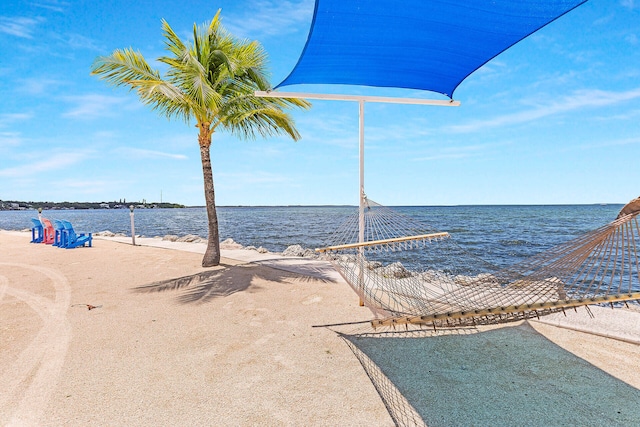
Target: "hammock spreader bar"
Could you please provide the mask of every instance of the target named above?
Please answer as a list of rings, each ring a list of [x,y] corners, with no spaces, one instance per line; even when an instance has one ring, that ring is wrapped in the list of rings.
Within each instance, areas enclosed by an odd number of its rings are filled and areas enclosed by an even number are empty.
[[[450,237],[449,232],[437,232],[439,233],[434,233],[412,236],[406,236],[402,237],[370,241],[366,241],[361,243],[357,243],[338,245],[315,249],[316,252],[324,253],[325,252],[366,247],[378,246],[411,241],[442,239]]]
[[[461,311],[437,314],[417,316],[399,316],[382,319],[371,320],[371,324],[374,328],[384,326],[389,326],[409,324],[433,324],[433,325],[452,322],[457,326],[460,320],[479,318],[485,316],[505,315],[529,312],[533,313],[537,310],[549,310],[558,311],[563,309],[602,303],[609,303],[640,300],[640,292],[626,294],[612,295],[571,300],[560,300],[538,303],[515,305],[483,309]]]

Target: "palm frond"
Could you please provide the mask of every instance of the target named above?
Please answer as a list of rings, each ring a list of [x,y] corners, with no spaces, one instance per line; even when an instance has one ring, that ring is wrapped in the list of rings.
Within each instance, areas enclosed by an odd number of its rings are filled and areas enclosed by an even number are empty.
[[[132,82],[141,100],[145,105],[149,105],[152,109],[161,113],[169,118],[176,117],[188,122],[195,107],[192,101],[187,94],[169,82],[163,80],[157,81],[143,80]]]
[[[307,108],[311,105],[306,101],[298,99],[284,100],[276,98],[257,98],[252,93],[241,97],[237,97],[234,101],[226,104],[224,114],[225,119],[222,124],[224,128],[240,138],[255,139],[258,135],[264,137],[285,134],[296,140],[301,139],[293,119],[285,110],[292,106]]]
[[[168,22],[162,19],[162,26],[163,34],[165,38],[165,45],[168,51],[172,53],[176,58],[181,58],[187,50],[187,48],[180,38],[176,34],[168,23]]]
[[[109,56],[99,56],[93,63],[91,67],[91,75],[97,75],[102,79],[115,86],[130,86],[130,81],[147,80],[162,80],[159,72],[151,68],[141,53],[130,48],[116,50]]]
[[[115,86],[125,86],[137,93],[142,103],[148,105],[153,109],[160,112],[169,118],[178,118],[188,121],[190,117],[191,103],[189,99],[181,89],[170,82],[162,79],[159,72],[150,67],[140,52],[136,52],[131,49],[115,50],[110,56],[104,56],[97,58],[92,67],[92,74],[98,75],[102,79]]]

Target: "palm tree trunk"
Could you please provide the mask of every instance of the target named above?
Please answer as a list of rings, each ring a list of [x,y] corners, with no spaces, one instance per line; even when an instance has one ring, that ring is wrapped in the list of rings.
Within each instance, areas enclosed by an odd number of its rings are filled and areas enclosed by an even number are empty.
[[[211,135],[207,132],[203,132],[202,127],[199,138],[200,151],[203,171],[205,200],[208,219],[208,242],[202,263],[202,267],[210,267],[219,265],[220,261],[220,246],[218,224],[215,202],[215,193],[210,154]]]

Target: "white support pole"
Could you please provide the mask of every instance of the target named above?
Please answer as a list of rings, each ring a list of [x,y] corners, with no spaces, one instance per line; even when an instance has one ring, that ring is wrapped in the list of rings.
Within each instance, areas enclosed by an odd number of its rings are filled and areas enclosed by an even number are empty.
[[[364,234],[365,222],[364,218],[365,198],[364,175],[364,100],[360,100],[359,103],[359,183],[360,181],[359,191],[359,243],[364,243]]]
[[[360,183],[359,190],[359,243],[363,245],[365,236],[365,214],[364,216],[365,202],[364,175],[364,107],[365,101],[361,98],[359,101],[359,179]],[[364,291],[364,247],[361,246],[358,250],[359,252],[359,285]],[[359,305],[364,307],[364,302],[362,298],[360,298]]]

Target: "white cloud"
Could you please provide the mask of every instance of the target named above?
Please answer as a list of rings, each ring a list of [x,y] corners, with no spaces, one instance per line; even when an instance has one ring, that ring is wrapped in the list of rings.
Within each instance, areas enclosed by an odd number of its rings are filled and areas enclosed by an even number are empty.
[[[44,20],[41,18],[13,17],[0,16],[0,32],[22,38],[33,39],[33,34],[36,28]]]
[[[308,137],[303,135],[301,143],[308,144],[318,144],[327,145],[333,147],[338,147],[344,149],[352,149],[358,146],[358,138],[357,134],[351,137],[349,136],[311,135]]]
[[[17,132],[0,132],[0,148],[11,146],[16,146],[21,145],[22,141],[21,133]]]
[[[49,0],[42,0],[38,2],[32,2],[31,5],[53,11],[58,12],[64,12],[69,5],[69,3],[65,1]]]
[[[100,46],[96,40],[80,34],[74,33],[59,33],[55,32],[49,34],[49,45],[51,45],[51,41],[57,41],[56,45],[64,50],[57,53],[64,57],[68,57],[74,50],[87,50],[102,53],[107,49],[102,46]]]
[[[97,45],[94,40],[85,36],[78,34],[72,34],[65,35],[64,40],[72,49],[84,49],[91,50],[99,52],[103,52],[105,49],[102,47]]]
[[[119,153],[129,156],[139,158],[169,158],[179,160],[184,160],[189,158],[185,155],[181,154],[168,153],[160,151],[142,149],[127,147],[122,147],[115,150]]]
[[[90,119],[108,116],[112,116],[120,112],[123,106],[129,105],[131,101],[127,98],[94,94],[89,94],[85,95],[70,97],[65,98],[72,103],[76,104],[74,108],[62,114],[64,117],[81,118]]]
[[[601,141],[583,145],[580,147],[583,149],[590,149],[608,147],[616,147],[621,146],[636,145],[640,144],[640,137],[628,137],[630,138],[625,138]]]
[[[616,120],[624,121],[631,120],[637,120],[640,116],[640,109],[631,109],[629,110],[625,110],[625,112],[612,115],[604,115],[600,117],[596,117],[595,120],[609,122],[607,121]]]
[[[21,121],[32,119],[33,115],[29,113],[6,113],[4,114],[0,114],[0,128],[5,127],[16,122]]]
[[[557,101],[552,101],[545,103],[538,103],[530,102],[535,105],[531,109],[484,120],[474,120],[465,124],[449,126],[448,130],[455,133],[470,133],[483,129],[507,126],[529,122],[557,114],[565,113],[583,108],[608,106],[635,99],[640,98],[640,88],[622,92],[616,92],[597,90],[580,90]]]
[[[17,81],[17,90],[30,94],[35,95],[39,95],[43,94],[47,95],[51,94],[52,90],[60,86],[65,85],[65,83],[61,81],[47,78],[42,78],[36,77],[34,78],[23,79]]]
[[[177,134],[166,134],[162,137],[156,139],[157,143],[156,147],[170,147],[174,150],[182,151],[186,149],[190,152],[199,152],[197,137],[197,131],[193,130],[194,131],[184,131]],[[214,134],[214,145],[218,142],[219,135]],[[224,135],[228,137],[228,134]]]
[[[222,172],[217,174],[217,178],[236,184],[248,185],[276,183],[288,182],[289,178],[285,176],[262,171],[253,171],[251,172],[242,172],[226,173]]]
[[[310,24],[313,14],[314,2],[311,0],[305,0],[297,2],[287,1],[270,1],[264,0],[255,2],[245,15],[240,17],[234,17],[233,21],[223,17],[223,23],[226,28],[230,30],[233,34],[246,36],[250,34],[255,38],[257,34],[270,36],[295,32],[300,28],[300,24],[306,22]]]
[[[115,139],[120,135],[118,131],[112,130],[102,130],[94,133],[94,138],[100,140],[111,140]]]
[[[0,169],[0,176],[16,178],[34,175],[33,174],[35,170],[41,173],[52,170],[58,170],[67,168],[82,161],[87,158],[87,154],[80,152],[71,152],[67,153],[58,153],[51,155],[42,155],[46,160],[37,161],[29,164],[24,164],[16,166],[10,168]]]
[[[460,159],[480,156],[489,152],[495,152],[495,150],[509,144],[507,143],[488,143],[486,144],[478,144],[462,146],[445,146],[433,148],[439,152],[432,155],[419,157],[406,156],[413,161],[429,161],[451,159]]]
[[[63,179],[55,182],[55,187],[64,189],[66,193],[71,189],[83,194],[93,194],[101,192],[105,189],[112,188],[124,187],[129,183],[125,181],[101,180],[93,180]],[[62,196],[63,198],[68,196]]]
[[[470,153],[461,152],[451,153],[444,153],[435,155],[416,158],[412,158],[409,160],[416,162],[433,161],[449,159],[457,159],[466,158],[470,157]]]

